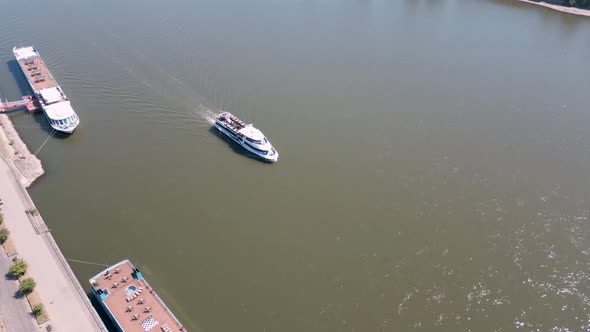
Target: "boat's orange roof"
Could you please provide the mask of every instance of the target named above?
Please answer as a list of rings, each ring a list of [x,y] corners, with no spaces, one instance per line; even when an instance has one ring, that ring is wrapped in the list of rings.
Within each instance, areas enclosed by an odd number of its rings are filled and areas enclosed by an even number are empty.
[[[90,281],[95,289],[101,289],[107,293],[103,302],[124,331],[129,332],[144,332],[148,331],[167,332],[186,332],[155,292],[141,276],[138,280],[133,265],[127,260],[110,267]]]
[[[53,77],[39,56],[35,56],[37,57],[33,57],[21,60],[17,60],[20,64],[23,69],[24,74],[32,85],[33,89],[37,92],[45,88],[58,86],[58,84]]]

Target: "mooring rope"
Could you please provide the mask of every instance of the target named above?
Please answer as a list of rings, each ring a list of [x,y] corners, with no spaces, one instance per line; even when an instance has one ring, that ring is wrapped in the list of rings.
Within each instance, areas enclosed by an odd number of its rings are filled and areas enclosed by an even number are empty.
[[[37,155],[45,145],[52,136],[53,134],[56,130],[54,129],[53,128],[51,132],[48,136],[43,143],[34,154],[36,157]]]
[[[83,263],[93,265],[103,266],[107,267],[109,266],[108,264],[100,263],[91,262],[79,260],[72,259],[66,258],[66,260],[79,263]]]

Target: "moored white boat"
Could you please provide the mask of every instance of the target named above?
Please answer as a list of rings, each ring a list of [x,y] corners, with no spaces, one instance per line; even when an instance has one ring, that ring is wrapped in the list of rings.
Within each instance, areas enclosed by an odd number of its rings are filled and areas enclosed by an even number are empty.
[[[27,47],[13,48],[13,53],[28,83],[35,94],[35,98],[39,101],[40,106],[50,125],[54,129],[66,133],[72,133],[77,127],[80,121],[69,100],[47,67],[37,51],[34,47]]]
[[[247,124],[240,120],[229,112],[223,112],[216,117],[215,122],[215,127],[221,132],[233,140],[245,149],[264,161],[271,162],[275,162],[278,160],[279,154],[262,132],[251,124]]]

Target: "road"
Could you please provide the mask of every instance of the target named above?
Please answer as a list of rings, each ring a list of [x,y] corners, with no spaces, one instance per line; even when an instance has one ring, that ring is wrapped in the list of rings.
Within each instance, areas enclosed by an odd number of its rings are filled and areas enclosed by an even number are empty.
[[[14,280],[5,278],[5,275],[8,271],[11,261],[0,249],[0,272],[2,276],[0,279],[0,319],[6,331],[21,331],[26,332],[39,330],[31,314],[31,310],[25,298],[24,297],[18,298],[14,296],[18,287],[18,282]]]

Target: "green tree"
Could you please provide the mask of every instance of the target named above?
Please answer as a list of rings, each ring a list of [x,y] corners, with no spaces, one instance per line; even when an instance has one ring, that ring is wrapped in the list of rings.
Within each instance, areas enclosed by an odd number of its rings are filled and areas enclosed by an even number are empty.
[[[42,303],[40,303],[35,305],[34,305],[32,309],[33,314],[35,317],[39,317],[44,311],[44,307]]]
[[[9,232],[6,228],[1,228],[0,231],[0,244],[3,244],[6,240],[8,238]]]
[[[0,225],[2,225],[3,224],[4,216],[0,211]]]
[[[28,266],[28,264],[22,259],[18,259],[18,260],[11,264],[9,268],[10,273],[17,278],[18,278],[25,274],[27,270]]]
[[[33,278],[26,278],[21,281],[19,287],[19,291],[24,294],[28,294],[32,292],[36,285],[36,283]]]

